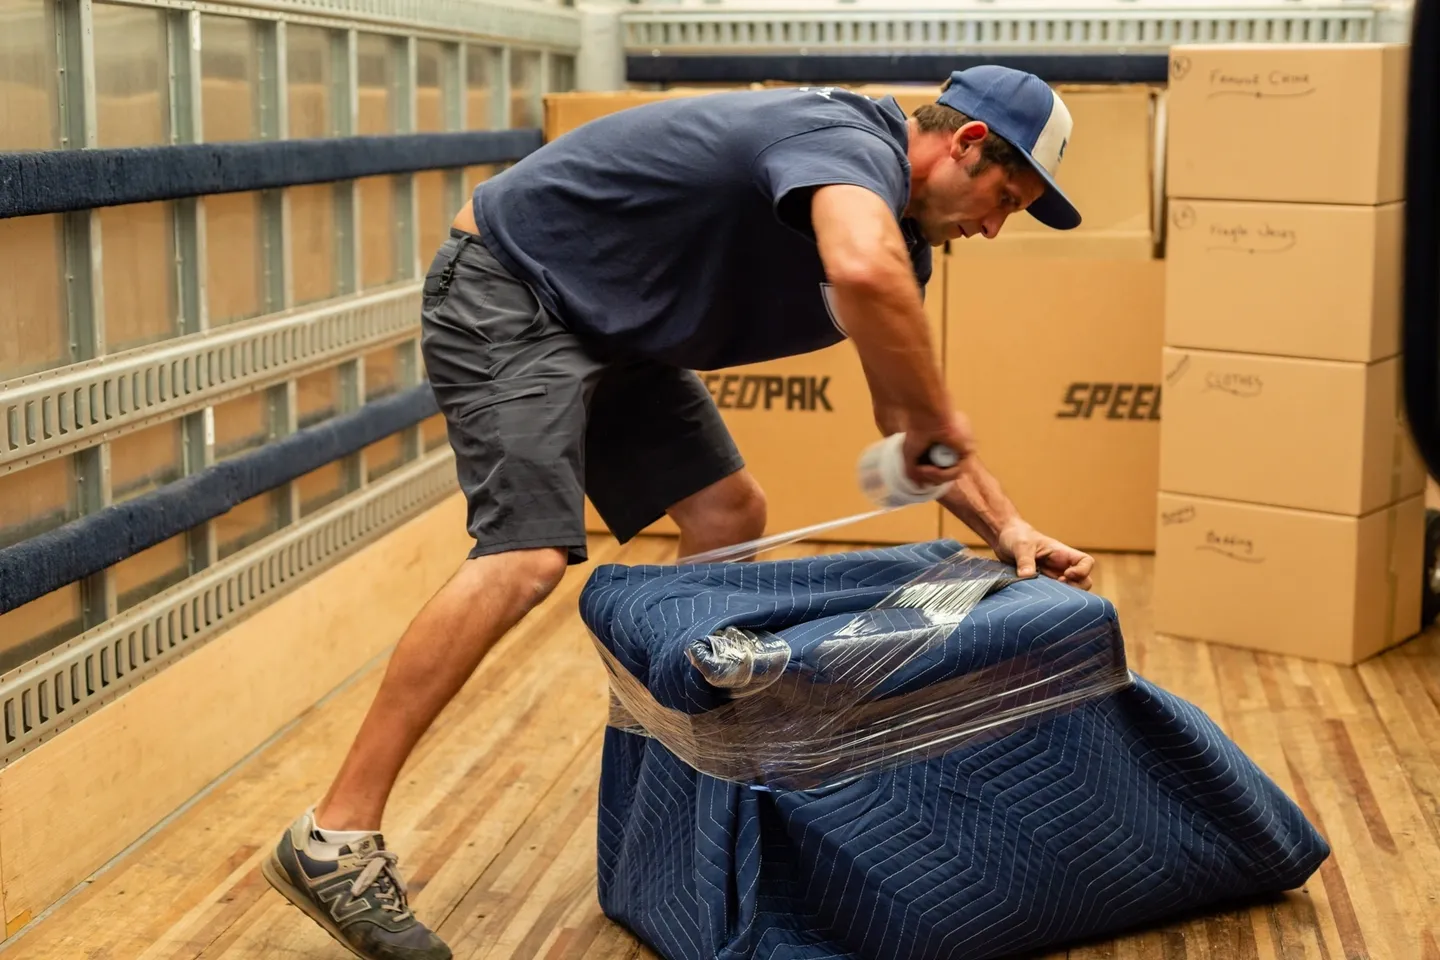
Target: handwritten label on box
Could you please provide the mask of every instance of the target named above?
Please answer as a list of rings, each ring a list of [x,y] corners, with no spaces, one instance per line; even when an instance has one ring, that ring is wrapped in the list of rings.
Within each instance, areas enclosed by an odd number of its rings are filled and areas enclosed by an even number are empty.
[[[1317,88],[1309,72],[1277,68],[1266,70],[1232,71],[1221,68],[1211,69],[1206,77],[1209,88],[1207,98],[1226,97],[1245,97],[1259,99],[1277,99],[1286,100],[1311,96],[1316,92]]]
[[[1204,542],[1196,545],[1196,549],[1215,553],[1233,560],[1256,564],[1265,562],[1265,556],[1258,554],[1254,540],[1244,536],[1228,533],[1219,533],[1212,529],[1206,531]]]

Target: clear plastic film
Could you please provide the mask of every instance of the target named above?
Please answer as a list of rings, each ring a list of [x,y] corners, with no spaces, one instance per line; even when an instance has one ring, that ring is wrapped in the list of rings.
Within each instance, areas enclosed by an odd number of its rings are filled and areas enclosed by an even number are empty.
[[[957,630],[982,599],[1018,580],[1012,568],[961,551],[897,588],[872,608],[854,614],[841,628],[798,651],[778,634],[732,627],[689,642],[685,653],[700,682],[721,694],[719,706],[693,714],[665,706],[597,640],[596,645],[610,675],[611,727],[655,739],[692,768],[717,778],[776,789],[814,789],[943,755],[1123,689],[1131,683],[1117,623],[1105,617],[1031,645],[1019,644],[998,662],[957,672],[953,668]]]

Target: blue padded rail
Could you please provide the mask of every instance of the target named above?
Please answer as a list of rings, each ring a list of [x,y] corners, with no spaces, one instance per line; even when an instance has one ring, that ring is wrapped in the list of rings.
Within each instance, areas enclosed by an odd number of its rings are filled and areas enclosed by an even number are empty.
[[[0,218],[5,218],[352,179],[370,176],[518,161],[541,146],[544,138],[539,129],[500,130],[157,146],[151,147],[0,153]]]
[[[254,451],[217,464],[134,499],[102,509],[60,527],[0,550],[0,614],[86,577],[223,514],[239,504],[415,424],[438,412],[431,388],[424,383],[273,442]]]
[[[1168,56],[1164,54],[1006,54],[984,55],[948,54],[756,55],[668,55],[627,57],[627,81],[634,82],[681,83],[745,83],[769,81],[799,83],[939,83],[953,71],[981,64],[999,64],[1030,72],[1051,83],[1111,83],[1164,82],[1168,79]]]

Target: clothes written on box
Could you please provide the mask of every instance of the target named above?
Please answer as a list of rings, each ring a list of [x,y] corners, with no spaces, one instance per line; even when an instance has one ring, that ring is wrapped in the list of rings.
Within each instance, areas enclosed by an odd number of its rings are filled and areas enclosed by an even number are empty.
[[[1166,257],[1166,343],[1171,346],[1337,360],[1374,361],[1399,354],[1403,205],[1356,206],[1214,201],[1171,200]]]
[[[1171,48],[1168,99],[1167,191],[1173,197],[1374,205],[1403,199],[1408,45],[1399,44],[1309,44],[1178,45]]]
[[[1393,358],[1371,364],[1305,360],[1244,354],[1168,349],[1164,351],[1166,401],[1160,446],[1160,488],[1167,491],[1351,515],[1365,514],[1423,491],[1424,474],[1401,413],[1398,360]]]
[[[1423,560],[1424,503],[1419,495],[1357,518],[1165,493],[1159,496],[1154,610],[1156,631],[1174,636],[1344,664],[1354,664],[1412,636],[1419,630]]]
[[[1160,377],[1165,263],[1151,258],[1107,259],[1084,255],[1083,246],[1071,257],[970,258],[967,251],[974,240],[956,244],[947,273],[947,376],[955,403],[972,421],[981,458],[1028,521],[1047,534],[1078,548],[1096,550],[1151,550],[1154,545],[1154,507],[1158,484],[1160,417],[1169,415]],[[944,534],[978,545],[974,534],[947,513]]]

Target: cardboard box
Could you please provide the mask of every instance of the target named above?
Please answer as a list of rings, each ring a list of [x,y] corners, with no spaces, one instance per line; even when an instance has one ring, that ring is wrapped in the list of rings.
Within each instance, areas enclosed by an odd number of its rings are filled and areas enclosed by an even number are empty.
[[[1058,232],[1045,227],[1027,215],[1013,216],[988,253],[1055,255],[1077,235],[1101,236],[1128,249],[1113,254],[1120,257],[1151,256],[1157,232],[1155,220],[1160,198],[1157,148],[1157,101],[1163,92],[1146,84],[1117,85],[1055,85],[1071,112],[1075,127],[1059,173],[1059,181],[1082,211],[1083,223],[1076,231]],[[716,92],[712,89],[676,88],[663,91],[632,91],[552,94],[545,97],[545,136],[548,141],[587,121],[632,106],[678,96],[695,96]],[[907,116],[923,104],[934,102],[941,90],[939,84],[858,84],[847,88],[870,97],[894,96]]]
[[[1044,300],[1020,299],[1013,289],[1033,290],[1038,269],[1034,263],[1009,263],[1007,277],[994,282],[995,266],[980,267],[987,279],[975,292],[992,300],[976,316],[1004,318],[996,346],[966,355],[1029,401],[1036,366],[1027,358],[1022,369],[1000,361],[1025,355],[1031,350],[1005,329],[1019,309],[1034,318],[1040,341],[1056,348],[1051,362],[1060,365],[1018,421],[997,418],[997,429],[981,433],[982,443],[1003,444],[1014,453],[1001,459],[1016,466],[1000,474],[1008,490],[1018,484],[1031,508],[1022,507],[1032,523],[1088,549],[1152,549],[1154,541],[1153,504],[1157,486],[1160,333],[1163,325],[1163,263],[1153,259],[1155,90],[1142,86],[1058,88],[1095,147],[1081,151],[1072,143],[1060,177],[1081,205],[1086,220],[1081,229],[1063,234],[1043,229],[1027,217],[1014,217],[1000,240],[953,245],[958,257],[938,256],[927,302],[938,344],[946,310],[945,264],[959,257],[962,245],[973,258],[1055,257],[1060,277],[1045,281]],[[869,393],[854,349],[848,343],[808,356],[708,375],[723,414],[751,469],[766,490],[773,534],[870,509],[855,485],[855,458],[877,438]],[[834,410],[725,409],[724,401],[738,399],[744,381],[726,376],[816,379]],[[915,507],[839,530],[829,538],[835,541],[893,543],[929,539],[941,534],[941,508]],[[659,93],[565,94],[547,97],[547,137],[618,109],[670,95],[696,95],[698,90]],[[868,95],[894,95],[906,112],[933,100],[940,87],[858,85]],[[1048,448],[1053,434],[1069,438],[1064,448],[1083,468],[1079,484],[1057,482]],[[980,542],[948,514],[945,535]],[[587,504],[587,530],[602,532],[606,529],[595,511]],[[675,525],[666,517],[646,530],[648,533],[676,533]],[[810,447],[817,434],[826,438],[823,447]],[[1004,405],[1004,398],[988,397],[990,405]],[[988,463],[1000,448],[986,447]],[[1032,432],[1014,435],[1015,423]]]
[[[1403,199],[1408,73],[1408,44],[1320,44],[1177,45],[1171,48],[1168,102],[1167,191],[1174,197],[1374,205]],[[1336,138],[1338,154],[1321,145]]]
[[[1052,259],[1006,258],[979,263],[952,256],[947,284],[947,376],[957,404],[972,420],[981,458],[1025,518],[1039,530],[1080,549],[1146,551],[1154,548],[1162,391],[1160,378],[1164,291],[1164,263],[1151,258],[1107,259],[1079,256]],[[944,534],[977,546],[980,539],[946,511]]]
[[[991,240],[980,237],[963,238],[949,243],[954,259],[968,261],[990,261],[1000,259],[1045,261],[1076,258],[1100,261],[1130,261],[1155,259],[1156,247],[1152,233],[1107,232],[1103,231],[1088,233],[1078,228],[1067,235],[1053,231],[1049,234],[1024,231],[1011,233],[1011,226],[1030,218],[1017,216],[1009,221],[999,237]]]
[[[844,343],[815,354],[702,374],[752,472],[766,492],[769,509],[768,533],[778,533],[873,510],[858,488],[855,466],[862,449],[881,438],[873,420],[873,404],[854,346]],[[716,90],[678,89],[669,90],[555,94],[545,97],[545,132],[547,141],[599,116],[644,103],[677,96],[699,96]],[[818,538],[837,542],[900,543],[933,539],[940,535],[940,507],[922,504],[846,527]],[[944,259],[936,250],[935,267],[926,303],[938,357],[943,355]],[[589,532],[606,532],[606,525],[587,499],[586,524]],[[646,529],[645,533],[675,535],[679,529],[667,516]],[[922,101],[925,94],[900,90],[912,104]]]
[[[547,94],[544,98],[543,136],[546,142],[552,141],[561,135],[591,120],[634,106],[679,97],[690,97],[722,92],[727,88],[698,88],[679,87],[666,90],[650,91],[633,90],[602,92],[571,92]]]
[[[875,510],[859,489],[855,467],[863,449],[882,438],[874,422],[872,399],[854,346],[847,341],[815,353],[702,374],[752,474],[767,494],[769,535]],[[810,538],[828,542],[889,544],[931,540],[940,536],[940,507],[935,504],[915,505]],[[943,358],[945,291],[944,258],[937,257],[925,303],[938,360]],[[679,530],[667,516],[644,531],[649,534],[675,534]],[[604,532],[607,528],[587,500],[587,531]]]
[[[1421,493],[1425,477],[1402,415],[1398,358],[1363,364],[1166,348],[1164,352],[1166,402],[1160,447],[1160,488],[1167,491],[1356,516]]]
[[[1123,259],[1153,256],[1159,231],[1157,213],[1163,197],[1158,171],[1163,168],[1157,153],[1157,111],[1162,92],[1146,85],[1081,86],[1055,85],[1073,116],[1074,128],[1056,179],[1081,212],[1082,224],[1073,231],[1054,231],[1025,214],[1012,216],[995,240],[972,239],[951,245],[971,256],[1068,256],[1078,241],[1108,246],[1103,253],[1092,247],[1099,256]]]
[[[870,97],[893,96],[908,118],[916,109],[925,104],[935,102],[941,91],[940,83],[931,84],[866,84],[858,85],[848,88]]]
[[[1416,496],[1357,518],[1163,493],[1159,495],[1158,538],[1154,602],[1155,630],[1164,634],[1343,664],[1357,663],[1416,634],[1420,626],[1424,514],[1423,497]]]
[[[1167,244],[1166,343],[1171,346],[1365,362],[1394,356],[1400,352],[1400,304],[1403,256],[1403,204],[1354,206],[1218,201],[1172,200]]]
[[[983,460],[1028,521],[1049,535],[1086,550],[1149,551],[1155,547],[1153,513],[1158,484],[1159,418],[1161,414],[1160,353],[1163,337],[1165,263],[1154,258],[1157,232],[1153,224],[1160,197],[1156,117],[1163,92],[1143,85],[1057,86],[1076,123],[1058,178],[1085,218],[1075,231],[1052,231],[1026,215],[1012,217],[996,240],[973,238],[952,243],[947,291],[947,373],[956,402],[973,420]],[[983,542],[960,521],[944,511],[942,533],[974,546]]]
[[[996,243],[1017,239],[1054,246],[1067,242],[1077,234],[1140,238],[1153,245],[1157,225],[1155,213],[1162,195],[1158,186],[1157,130],[1156,113],[1160,91],[1146,85],[1078,86],[1055,85],[1073,116],[1074,127],[1056,178],[1082,214],[1082,224],[1074,231],[1053,231],[1027,215],[1011,217]]]
[[[689,97],[745,89],[759,89],[794,86],[794,84],[754,84],[746,86],[687,86],[658,90],[635,90],[592,92],[572,92],[547,94],[544,99],[544,137],[547,142],[591,120],[638,105],[678,97]],[[846,87],[872,97],[893,95],[907,115],[921,104],[934,101],[940,92],[938,85],[860,85]]]

